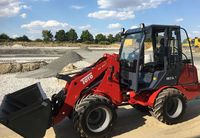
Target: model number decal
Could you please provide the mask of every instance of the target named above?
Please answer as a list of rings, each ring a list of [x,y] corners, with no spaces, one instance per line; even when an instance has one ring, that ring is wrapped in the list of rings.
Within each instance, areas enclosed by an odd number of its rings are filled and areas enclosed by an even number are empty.
[[[86,76],[80,80],[83,84],[85,84],[91,80],[93,79],[93,75],[92,72],[90,73]]]
[[[171,77],[166,77],[166,80],[175,80],[176,76],[169,76]]]

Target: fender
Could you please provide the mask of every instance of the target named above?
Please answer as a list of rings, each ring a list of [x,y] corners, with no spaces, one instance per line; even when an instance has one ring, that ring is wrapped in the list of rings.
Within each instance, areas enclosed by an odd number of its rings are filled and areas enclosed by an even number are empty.
[[[163,91],[163,90],[168,88],[172,88],[174,87],[164,86],[154,92],[153,93],[149,98],[148,101],[148,106],[153,107],[155,101],[159,93]]]
[[[153,92],[153,94],[149,97],[148,102],[148,106],[153,107],[155,101],[159,93],[163,91],[165,89],[169,88],[173,88],[178,89],[180,93],[181,93],[185,96],[187,100],[191,100],[195,98],[200,95],[200,90],[199,92],[200,86],[200,85],[195,85],[189,86],[191,85],[187,86],[178,85],[170,87],[168,86],[164,86],[157,90],[158,91]]]
[[[160,93],[165,89],[169,88],[173,88],[178,89],[186,98],[187,96],[187,100],[190,100],[198,96],[200,93],[199,91],[193,91],[192,95],[189,90],[188,92],[183,86],[178,85],[176,86],[164,86],[157,90],[153,92],[148,94],[147,92],[145,95],[137,95],[134,91],[130,92],[130,97],[129,104],[139,104],[143,106],[146,106],[153,107],[154,104],[156,99],[159,94]],[[146,95],[147,97],[145,98],[144,96]]]

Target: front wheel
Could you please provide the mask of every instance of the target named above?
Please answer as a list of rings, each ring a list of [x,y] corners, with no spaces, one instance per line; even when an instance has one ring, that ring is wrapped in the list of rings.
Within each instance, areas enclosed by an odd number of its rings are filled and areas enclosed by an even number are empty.
[[[186,107],[186,99],[177,89],[171,88],[167,88],[169,89],[164,89],[158,96],[151,111],[150,112],[152,115],[160,121],[167,124],[173,124],[178,122],[183,115]]]
[[[112,129],[115,121],[116,119],[116,112],[114,107],[110,101],[106,98],[102,96],[94,95],[90,95],[86,97],[80,100],[81,101],[77,103],[73,114],[73,121],[75,130],[79,132],[82,138],[83,137],[90,138],[90,137],[94,137],[98,138],[107,137]]]

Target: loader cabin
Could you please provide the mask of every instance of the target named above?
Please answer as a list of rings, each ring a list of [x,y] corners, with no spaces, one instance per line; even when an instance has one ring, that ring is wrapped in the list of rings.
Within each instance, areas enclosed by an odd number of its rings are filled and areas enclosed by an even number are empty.
[[[144,91],[148,91],[155,90],[163,86],[173,86],[174,84],[178,84],[179,77],[182,70],[185,64],[189,64],[193,65],[193,58],[191,50],[191,45],[189,48],[189,52],[185,54],[182,50],[181,36],[182,36],[181,32],[184,32],[186,37],[189,40],[187,32],[179,26],[161,25],[156,25],[144,26],[136,29],[132,29],[122,32],[122,42],[120,50],[120,65],[121,67],[120,72],[120,76],[121,86],[125,88],[129,88],[133,90],[138,93]],[[197,80],[192,78],[191,80]],[[189,83],[194,83],[193,81]]]

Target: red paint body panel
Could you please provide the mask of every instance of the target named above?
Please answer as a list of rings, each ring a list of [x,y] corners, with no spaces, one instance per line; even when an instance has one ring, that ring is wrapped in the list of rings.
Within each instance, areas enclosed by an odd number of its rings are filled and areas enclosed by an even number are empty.
[[[178,86],[175,86],[175,88],[179,89],[179,91],[183,93],[189,101],[190,100],[191,100],[195,98],[200,95],[200,85],[198,81],[198,75],[196,67],[192,65],[188,65],[186,64],[183,69],[179,78]]]
[[[121,105],[122,101],[122,94],[120,89],[119,74],[120,69],[118,59],[118,55],[113,55],[109,58],[108,63],[108,68],[102,81],[98,87],[96,88],[94,93],[98,94],[102,94],[109,98],[115,105]]]
[[[198,75],[196,67],[192,65],[188,65],[186,64],[183,69],[180,75],[179,79],[178,84],[185,84],[194,83],[198,83]]]
[[[139,104],[144,106],[148,106],[152,107],[156,98],[160,92],[164,89],[169,87],[170,86],[165,86],[163,87],[162,87],[159,89],[153,92],[147,92],[138,94],[137,95],[134,91],[130,92],[130,100],[128,102],[131,104]]]

